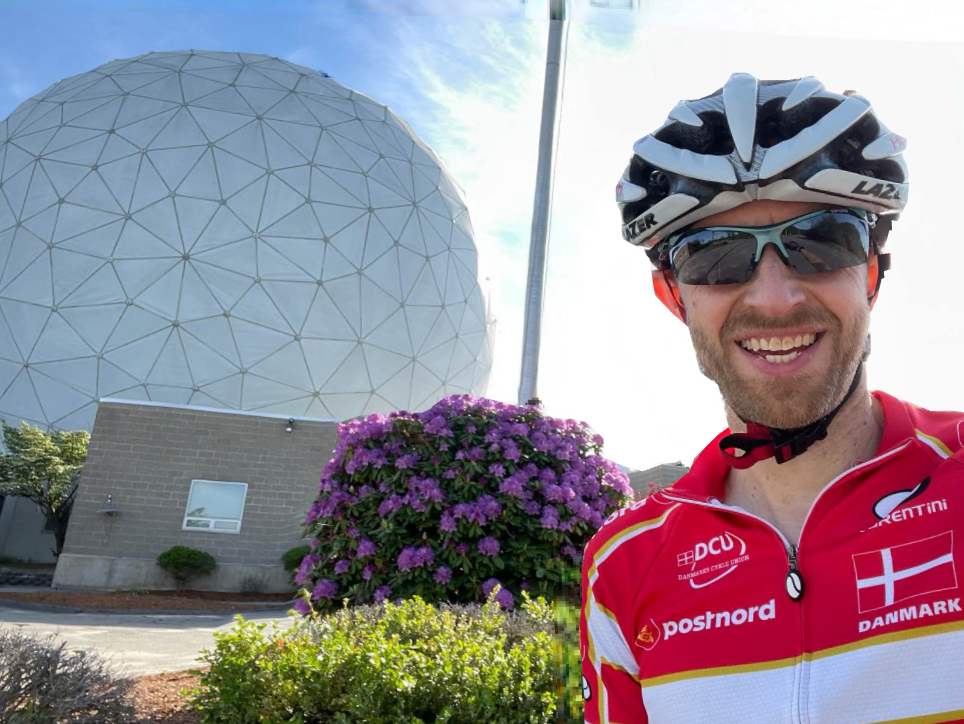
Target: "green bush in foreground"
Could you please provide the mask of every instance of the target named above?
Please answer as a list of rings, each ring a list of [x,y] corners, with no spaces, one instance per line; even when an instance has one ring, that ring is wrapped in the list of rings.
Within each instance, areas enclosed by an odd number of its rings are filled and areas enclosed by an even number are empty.
[[[560,682],[558,652],[553,648],[554,613],[545,600],[524,598],[522,608],[505,614],[494,600],[497,590],[484,606],[440,604],[437,608],[417,597],[398,603],[346,608],[325,617],[315,614],[282,635],[274,629],[264,633],[266,623],[255,624],[237,616],[238,624],[232,631],[215,633],[216,649],[203,651],[201,659],[211,670],[200,673],[200,687],[190,692],[193,705],[202,711],[204,724],[277,724],[295,722],[303,724],[477,724],[484,721],[505,724],[546,724],[555,723]]]

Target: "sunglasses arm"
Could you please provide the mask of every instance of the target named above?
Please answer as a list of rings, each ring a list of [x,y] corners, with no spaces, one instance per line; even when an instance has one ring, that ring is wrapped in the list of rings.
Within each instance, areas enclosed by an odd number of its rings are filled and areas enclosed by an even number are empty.
[[[669,311],[681,321],[686,322],[686,313],[679,294],[679,289],[675,279],[671,271],[660,269],[653,269],[652,272],[654,291],[657,297]]]
[[[869,262],[868,271],[868,302],[872,310],[877,299],[882,281],[885,275],[885,272],[891,268],[891,256],[889,253],[883,254],[878,251],[875,243],[874,248],[874,253]]]

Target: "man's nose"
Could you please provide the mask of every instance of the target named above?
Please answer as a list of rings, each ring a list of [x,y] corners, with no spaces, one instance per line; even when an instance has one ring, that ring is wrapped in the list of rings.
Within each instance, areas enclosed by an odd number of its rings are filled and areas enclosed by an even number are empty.
[[[743,301],[746,306],[752,307],[769,316],[777,317],[786,315],[807,300],[799,274],[783,262],[777,250],[772,244],[767,244],[746,290]]]

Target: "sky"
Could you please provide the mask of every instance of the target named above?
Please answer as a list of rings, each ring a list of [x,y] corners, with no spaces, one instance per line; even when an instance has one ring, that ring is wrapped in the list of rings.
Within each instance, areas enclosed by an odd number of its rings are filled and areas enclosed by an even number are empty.
[[[547,414],[584,420],[606,438],[605,455],[634,469],[691,459],[726,425],[716,385],[699,375],[686,329],[653,297],[646,254],[621,240],[613,190],[631,154],[634,141],[659,127],[677,100],[705,96],[723,85],[733,71],[773,80],[815,75],[831,90],[855,89],[868,98],[886,126],[910,139],[906,159],[913,179],[909,205],[887,243],[894,261],[872,315],[873,353],[869,363],[870,386],[932,409],[964,409],[964,386],[955,383],[964,342],[958,293],[964,252],[949,211],[959,206],[956,165],[964,158],[961,79],[964,40],[950,1],[928,0],[917,3],[815,0],[804,5],[786,0],[609,0],[612,6],[633,5],[634,11],[601,8],[585,0],[571,0],[560,113],[538,392]],[[496,316],[495,359],[487,397],[517,402],[524,316],[523,311],[548,27],[545,0],[334,0],[284,3],[284,12],[265,2],[72,2],[68,13],[64,3],[0,1],[0,119],[51,84],[109,61],[155,50],[201,49],[263,53],[325,71],[340,83],[391,107],[437,152],[465,192],[480,255],[480,270]]]

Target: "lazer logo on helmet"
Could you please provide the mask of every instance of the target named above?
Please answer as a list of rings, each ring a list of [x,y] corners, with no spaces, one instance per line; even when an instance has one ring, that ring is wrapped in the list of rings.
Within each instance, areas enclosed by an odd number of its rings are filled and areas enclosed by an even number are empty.
[[[760,606],[755,606],[716,613],[709,611],[693,618],[682,618],[677,621],[668,621],[663,624],[664,639],[668,639],[675,635],[733,626],[738,626],[749,623],[774,619],[776,614],[775,598]]]
[[[645,231],[658,224],[653,213],[648,213],[645,216],[638,218],[629,224],[629,233],[634,236]]]
[[[878,183],[872,186],[868,187],[866,181],[861,181],[852,191],[851,193],[862,195],[871,195],[884,200],[901,200],[898,188],[894,184],[888,183]]]

